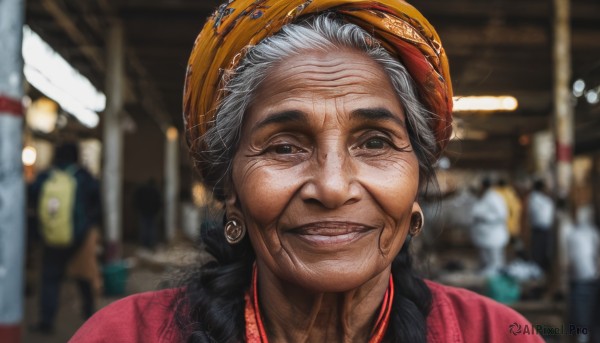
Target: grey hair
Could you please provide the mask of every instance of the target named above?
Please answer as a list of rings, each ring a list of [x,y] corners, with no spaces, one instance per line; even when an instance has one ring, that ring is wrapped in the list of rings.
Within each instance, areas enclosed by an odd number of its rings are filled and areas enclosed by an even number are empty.
[[[330,12],[311,17],[299,22],[286,25],[276,34],[265,39],[255,46],[250,48],[238,67],[230,75],[224,89],[225,95],[217,109],[214,125],[202,137],[207,147],[206,151],[200,152],[198,164],[204,177],[204,182],[211,187],[216,198],[222,200],[224,196],[224,183],[229,178],[232,159],[238,147],[245,113],[254,99],[254,94],[271,69],[283,60],[306,51],[328,51],[348,48],[362,51],[383,67],[388,75],[404,109],[408,124],[408,131],[411,143],[419,161],[420,168],[420,183],[431,181],[437,148],[435,137],[428,123],[433,121],[437,115],[427,110],[418,99],[414,82],[405,67],[374,39],[368,32],[356,25],[336,19]]]

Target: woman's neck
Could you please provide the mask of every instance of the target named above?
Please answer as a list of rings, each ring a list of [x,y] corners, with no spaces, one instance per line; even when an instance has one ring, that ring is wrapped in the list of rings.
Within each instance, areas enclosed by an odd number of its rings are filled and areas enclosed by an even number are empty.
[[[288,283],[279,279],[266,268],[259,265],[258,280],[258,296],[262,318],[270,343],[287,342],[368,342],[371,335],[389,283],[390,269],[386,270],[356,289],[344,292],[332,293],[325,293],[313,292]]]

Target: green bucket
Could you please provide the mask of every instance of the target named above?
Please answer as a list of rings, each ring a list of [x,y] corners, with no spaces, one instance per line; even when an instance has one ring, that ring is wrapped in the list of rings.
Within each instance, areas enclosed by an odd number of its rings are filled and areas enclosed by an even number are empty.
[[[124,261],[114,262],[115,263],[108,264],[103,267],[104,291],[105,295],[112,296],[118,296],[126,294],[126,288],[128,273],[127,266]]]
[[[501,273],[490,277],[487,279],[486,288],[486,295],[495,300],[502,303],[507,304],[512,304],[516,302],[520,299],[521,292],[519,283],[512,277],[503,273]]]

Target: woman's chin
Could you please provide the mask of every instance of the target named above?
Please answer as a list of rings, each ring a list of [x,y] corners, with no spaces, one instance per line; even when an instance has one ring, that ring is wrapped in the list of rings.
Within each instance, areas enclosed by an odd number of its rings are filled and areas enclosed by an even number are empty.
[[[363,264],[357,265],[356,260],[352,261],[347,261],[334,260],[330,261],[322,261],[318,263],[305,266],[303,271],[291,275],[291,282],[304,289],[314,292],[324,293],[339,292],[346,292],[356,289],[385,272],[388,268]]]

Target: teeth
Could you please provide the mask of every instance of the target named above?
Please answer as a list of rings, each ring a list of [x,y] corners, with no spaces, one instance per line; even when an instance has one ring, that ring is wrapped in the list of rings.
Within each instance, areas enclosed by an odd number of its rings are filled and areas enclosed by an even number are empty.
[[[364,230],[364,228],[355,227],[353,228],[341,228],[338,227],[334,228],[306,228],[300,231],[301,234],[312,235],[321,235],[326,236],[343,235],[350,234]]]
[[[302,235],[307,239],[311,241],[316,243],[327,244],[332,244],[344,242],[349,241],[355,238],[359,233],[357,232],[350,233],[335,235]]]
[[[359,232],[367,230],[368,228],[362,225],[353,225],[346,223],[335,223],[328,222],[324,223],[316,223],[301,227],[296,230],[298,234],[309,235],[336,236]]]

